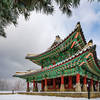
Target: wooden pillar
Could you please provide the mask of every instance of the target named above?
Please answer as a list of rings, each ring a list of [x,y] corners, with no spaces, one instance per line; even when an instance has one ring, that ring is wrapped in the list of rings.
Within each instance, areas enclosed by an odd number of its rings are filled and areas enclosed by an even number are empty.
[[[64,82],[64,76],[62,74],[61,78],[61,82],[60,91],[63,92],[65,91]]]
[[[48,91],[47,80],[45,77],[45,86],[44,90],[47,91]]]
[[[87,77],[85,75],[83,78],[83,91],[86,92],[87,92]]]
[[[80,81],[80,75],[79,72],[76,76],[76,87],[75,91],[77,92],[81,92],[81,88]]]
[[[34,81],[33,79],[33,92],[36,91],[35,79]]]
[[[93,92],[94,92],[93,83],[93,79],[91,79],[90,84],[90,91]]]
[[[53,88],[55,91],[56,87],[56,82],[54,78],[53,80]]]
[[[68,88],[71,89],[72,87],[72,76],[69,76],[68,79]]]
[[[28,81],[27,84],[27,90],[25,91],[30,92],[29,83]]]

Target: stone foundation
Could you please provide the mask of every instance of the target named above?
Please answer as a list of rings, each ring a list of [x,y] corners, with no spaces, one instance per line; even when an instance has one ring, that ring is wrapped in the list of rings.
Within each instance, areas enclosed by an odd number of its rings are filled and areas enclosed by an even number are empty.
[[[26,92],[30,92],[30,90],[31,89],[27,88]]]
[[[33,88],[33,92],[38,91],[38,89],[37,88]]]
[[[83,91],[86,92],[87,92],[87,84],[84,84],[83,87]]]
[[[44,88],[44,91],[48,91],[48,87],[46,85]]]
[[[100,92],[99,90],[99,86],[97,87],[96,88],[97,92]]]
[[[68,88],[64,90],[67,92],[70,92],[68,91],[74,92],[75,90],[75,88],[69,88],[71,89]]]
[[[83,98],[88,98],[88,92],[83,93],[85,92],[78,93],[80,92],[68,92],[70,93],[66,92],[68,93],[60,92],[32,92],[24,93],[26,92],[20,93],[22,92],[18,93],[19,94],[32,95],[36,95],[49,96],[54,96],[63,97],[67,97],[80,98],[78,97]],[[91,93],[90,94],[90,98],[100,98],[100,92],[93,92]]]
[[[60,91],[62,92],[66,91],[65,90],[64,84],[61,84]]]
[[[94,92],[93,84],[92,86],[91,84],[90,91],[93,92]]]
[[[76,83],[76,86],[75,91],[77,92],[81,92],[81,88],[80,83]]]

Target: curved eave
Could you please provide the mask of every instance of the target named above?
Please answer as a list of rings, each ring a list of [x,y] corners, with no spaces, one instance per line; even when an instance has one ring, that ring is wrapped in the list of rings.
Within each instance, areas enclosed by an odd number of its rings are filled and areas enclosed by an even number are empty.
[[[95,68],[97,72],[99,71],[100,73],[100,64],[99,66],[97,55],[95,49],[97,48],[95,47],[93,52],[93,56],[91,56],[93,60],[92,59],[93,64],[94,62],[96,66],[96,68]],[[95,67],[95,66],[94,65],[94,67]]]
[[[96,51],[94,51],[94,59],[96,64],[100,71],[100,67],[97,56]]]
[[[100,74],[100,67],[97,60],[97,56],[95,54],[96,54],[96,50],[94,55],[93,54],[93,59],[96,66],[96,68],[95,68],[97,72],[99,72]]]
[[[30,59],[31,60],[32,58],[32,62],[37,64],[40,65],[41,65],[39,61],[42,59],[38,60],[35,60],[42,56],[45,56],[46,58],[47,53],[49,53],[55,49],[60,47],[66,40],[74,34],[76,34],[76,32],[79,32],[80,36],[81,34],[82,41],[83,41],[81,45],[82,47],[86,45],[86,41],[84,36],[82,30],[81,26],[80,26],[74,30],[71,34],[70,33],[68,37],[67,37],[60,43],[53,48],[45,52],[35,56],[26,56],[26,59]],[[80,29],[80,30],[79,31],[79,29]]]
[[[75,56],[70,59],[70,58],[69,56],[69,60],[64,62],[62,62],[59,64],[58,64],[51,68],[51,67],[47,69],[38,71],[39,72],[32,73],[21,75],[17,75],[17,77],[25,77],[32,76],[37,74],[48,70],[52,70],[57,67],[67,63],[73,60],[74,59],[78,58],[79,57],[83,54],[89,51],[89,50],[92,48],[88,49],[87,50],[82,52]]]
[[[100,72],[99,72],[93,67],[91,67],[91,65],[87,63],[86,63],[85,67],[86,65],[86,70],[87,70],[93,74],[99,76],[100,78]]]
[[[35,56],[29,56],[31,57],[27,56],[26,55],[26,59],[29,59],[38,57],[43,55],[55,49],[63,43],[70,37],[71,37],[72,34],[76,32],[75,31],[78,29],[75,29],[74,32],[70,33],[68,37],[65,38],[62,42],[58,44],[54,47],[53,48],[42,53]]]
[[[17,74],[13,75],[13,77],[16,77],[26,79],[25,76],[27,75],[15,75]]]
[[[95,57],[94,52],[97,52],[95,51],[91,54],[94,54],[90,56],[88,60],[87,60],[85,64],[87,65],[85,65],[86,67],[85,68],[92,73],[100,77],[100,67],[97,61],[96,60],[96,55]]]

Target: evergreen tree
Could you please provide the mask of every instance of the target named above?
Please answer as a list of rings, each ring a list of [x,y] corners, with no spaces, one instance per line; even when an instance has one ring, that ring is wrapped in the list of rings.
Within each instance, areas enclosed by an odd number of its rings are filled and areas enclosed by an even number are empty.
[[[41,12],[45,14],[52,14],[54,12],[55,6],[54,4],[56,3],[59,8],[63,14],[65,14],[69,16],[71,16],[72,13],[71,8],[75,8],[79,6],[80,4],[80,0],[0,0],[0,35],[4,37],[6,37],[6,35],[4,31],[4,28],[9,24],[13,23],[15,25],[17,24],[17,20],[20,14],[24,15],[25,19],[27,19],[30,14],[31,11]],[[93,0],[87,0],[90,2],[95,1]],[[99,1],[100,1],[100,0],[96,0]]]

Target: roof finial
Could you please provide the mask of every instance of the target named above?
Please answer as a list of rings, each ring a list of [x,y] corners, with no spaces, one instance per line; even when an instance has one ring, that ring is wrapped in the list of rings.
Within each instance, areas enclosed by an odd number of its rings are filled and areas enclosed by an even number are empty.
[[[80,22],[80,21],[76,23],[79,24],[80,24]]]
[[[56,37],[56,40],[59,40],[60,38],[60,36],[58,34]]]
[[[77,22],[77,24],[75,28],[76,30],[79,26],[80,28],[80,22]]]
[[[93,46],[93,40],[91,40],[88,42],[88,46]]]

